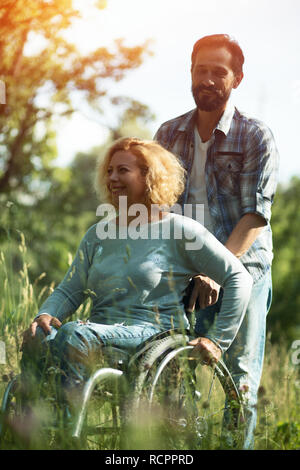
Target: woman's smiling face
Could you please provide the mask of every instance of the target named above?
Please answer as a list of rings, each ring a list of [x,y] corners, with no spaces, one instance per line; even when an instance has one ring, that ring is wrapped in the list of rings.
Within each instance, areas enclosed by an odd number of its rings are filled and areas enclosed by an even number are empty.
[[[119,196],[127,196],[127,200],[128,208],[131,204],[140,203],[145,203],[146,199],[146,187],[145,176],[143,176],[142,170],[138,163],[139,158],[129,151],[120,150],[114,153],[111,159],[108,167],[106,183],[112,199],[113,204],[118,208],[119,202]]]

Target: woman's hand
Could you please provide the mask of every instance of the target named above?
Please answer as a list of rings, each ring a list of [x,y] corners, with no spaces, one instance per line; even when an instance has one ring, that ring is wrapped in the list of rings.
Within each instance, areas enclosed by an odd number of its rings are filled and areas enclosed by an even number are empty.
[[[203,309],[207,307],[216,303],[219,295],[220,287],[217,283],[208,277],[204,275],[199,274],[193,278],[194,284],[193,290],[190,297],[188,310],[194,311],[197,299],[198,299],[200,308]]]
[[[36,330],[38,326],[42,328],[46,335],[50,334],[51,330],[51,326],[55,326],[53,327],[58,328],[61,326],[61,322],[55,317],[52,316],[48,314],[43,314],[36,319],[32,322],[29,329],[31,333],[31,337],[34,337],[36,333]]]
[[[61,325],[62,324],[57,318],[52,316],[48,314],[43,314],[37,318],[32,322],[30,326],[23,334],[23,340],[21,348],[22,351],[24,344],[25,344],[31,339],[35,337],[37,327],[40,326],[46,335],[50,334],[51,330],[51,326],[53,326],[58,329]]]
[[[222,354],[221,350],[214,342],[209,339],[205,337],[200,337],[190,341],[188,344],[194,346],[194,348],[190,356],[194,358],[199,358],[202,362],[204,364],[208,365],[212,365],[218,362]]]

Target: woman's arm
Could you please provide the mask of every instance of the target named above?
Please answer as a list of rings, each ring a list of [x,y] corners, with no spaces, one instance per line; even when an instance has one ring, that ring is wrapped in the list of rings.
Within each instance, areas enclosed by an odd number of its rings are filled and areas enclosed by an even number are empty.
[[[42,322],[42,318],[47,314],[62,321],[76,311],[76,310],[86,298],[86,289],[89,269],[91,264],[95,236],[93,238],[93,231],[94,227],[92,227],[85,235],[82,240],[77,251],[74,259],[63,280],[54,291],[46,300],[42,305],[35,319],[36,320],[40,317]]]
[[[23,334],[23,342],[22,347],[35,336],[37,327],[41,327],[47,336],[51,331],[51,327],[60,328],[62,321],[75,312],[84,300],[87,294],[85,294],[88,276],[88,272],[91,264],[96,237],[95,225],[88,230],[88,231],[82,239],[74,259],[63,280],[42,305],[30,326]]]
[[[187,245],[186,240],[182,240],[184,252],[189,269],[193,269],[195,274],[202,273],[212,279],[224,289],[221,308],[216,321],[205,336],[218,346],[223,353],[227,350],[235,337],[244,316],[250,297],[252,286],[252,279],[250,275],[239,260],[211,234],[199,224],[192,220],[185,220],[186,228],[185,232],[188,240],[192,239],[193,234],[195,238],[194,246],[199,246],[200,248],[195,250],[186,248],[193,245]]]

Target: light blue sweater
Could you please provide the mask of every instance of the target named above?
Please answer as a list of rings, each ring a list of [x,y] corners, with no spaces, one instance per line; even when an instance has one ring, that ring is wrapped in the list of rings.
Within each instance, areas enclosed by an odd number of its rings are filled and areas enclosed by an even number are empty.
[[[73,262],[63,280],[41,307],[38,314],[46,313],[64,320],[73,313],[89,295],[93,304],[90,317],[91,322],[107,324],[123,323],[127,325],[158,324],[162,330],[173,328],[189,328],[182,301],[183,294],[192,276],[203,273],[213,279],[224,288],[224,292],[221,310],[214,325],[206,336],[219,345],[223,352],[229,347],[238,330],[247,306],[252,286],[252,279],[239,260],[220,243],[200,224],[190,218],[174,214],[169,214],[160,221],[145,224],[142,228],[148,239],[134,239],[130,238],[102,239],[108,222],[101,222],[92,226],[83,237]]]

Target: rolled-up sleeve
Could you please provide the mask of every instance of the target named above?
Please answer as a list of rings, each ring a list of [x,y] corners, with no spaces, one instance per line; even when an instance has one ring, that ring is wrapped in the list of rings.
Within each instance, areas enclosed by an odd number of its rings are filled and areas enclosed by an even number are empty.
[[[271,209],[276,189],[278,176],[279,156],[274,139],[273,134],[267,126],[261,125],[252,126],[247,134],[245,154],[243,166],[240,177],[241,179],[241,200],[242,214],[255,213],[261,216],[269,223],[271,216]]]

